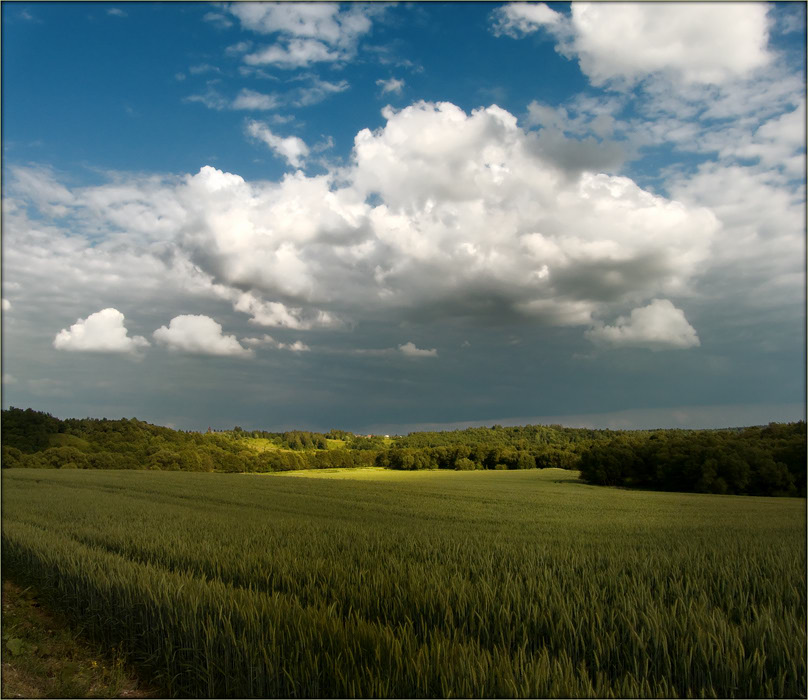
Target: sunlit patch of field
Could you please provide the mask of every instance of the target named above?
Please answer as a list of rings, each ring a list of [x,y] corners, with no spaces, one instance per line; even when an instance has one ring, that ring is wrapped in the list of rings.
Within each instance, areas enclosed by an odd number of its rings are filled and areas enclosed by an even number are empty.
[[[320,479],[336,479],[389,481],[402,480],[417,481],[422,479],[453,478],[460,475],[450,470],[415,470],[411,471],[391,469],[386,467],[373,466],[371,467],[310,469],[263,473],[245,473],[245,476],[271,477],[298,477]],[[531,470],[533,479],[547,480],[549,476],[540,477],[541,471],[551,471],[563,474],[577,482],[577,472],[570,472],[566,470],[555,469],[553,470]],[[467,475],[478,474],[483,475],[483,471],[467,472]],[[522,471],[523,475],[528,472]]]
[[[90,443],[86,440],[70,434],[62,433],[48,435],[48,444],[52,447],[64,447],[66,446],[75,447],[82,450],[86,450],[91,449]]]
[[[294,477],[328,479],[353,479],[357,480],[372,479],[395,478],[396,471],[382,467],[363,467],[359,468],[333,468],[294,470],[277,472],[257,473],[245,473],[244,476],[255,477]]]
[[[805,499],[680,494],[597,487],[581,483],[567,470],[409,472],[369,468],[311,470],[270,476],[136,471],[3,470],[3,570],[44,590],[100,644],[121,649],[174,695],[200,697],[804,697],[806,676]]]
[[[238,442],[245,447],[259,453],[271,450],[282,450],[277,444],[266,438],[258,438],[248,437],[246,438],[240,438]]]
[[[245,476],[256,477],[297,477],[317,479],[339,479],[356,480],[417,482],[423,480],[437,481],[446,480],[454,482],[468,478],[480,481],[490,479],[499,484],[503,478],[508,478],[520,483],[548,482],[553,483],[579,483],[578,472],[556,468],[525,470],[516,470],[496,473],[485,470],[466,472],[436,469],[430,470],[399,470],[375,466],[373,467],[309,469],[262,473],[245,473]]]
[[[239,443],[248,449],[252,450],[259,453],[269,451],[279,451],[290,452],[294,451],[281,446],[267,438],[243,437],[239,439]],[[341,440],[327,438],[327,449],[331,450],[342,449],[346,447],[346,440]]]

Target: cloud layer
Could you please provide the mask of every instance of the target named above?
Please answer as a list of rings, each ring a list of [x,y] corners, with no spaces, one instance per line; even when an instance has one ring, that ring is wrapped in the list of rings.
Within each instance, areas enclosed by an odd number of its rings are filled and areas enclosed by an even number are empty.
[[[805,214],[805,49],[794,29],[805,29],[805,6],[781,4],[554,4],[473,5],[456,14],[439,3],[419,6],[311,3],[225,4],[193,9],[147,4],[126,6],[127,18],[65,13],[95,55],[105,55],[110,31],[144,51],[109,53],[107,68],[122,79],[101,93],[68,51],[60,82],[42,65],[28,65],[32,81],[9,81],[7,96],[21,112],[4,139],[2,302],[5,368],[14,376],[6,401],[72,414],[136,415],[186,425],[258,421],[264,426],[354,427],[370,420],[439,421],[606,411],[642,406],[797,401],[804,364]],[[35,109],[37,85],[74,93],[72,119]],[[184,28],[194,14],[201,23],[170,42],[143,42],[138,27]],[[127,70],[125,55],[155,69],[153,89],[142,92],[144,72]],[[48,52],[47,34],[25,32],[33,50]],[[132,93],[143,97],[136,114],[125,107]],[[97,319],[98,309],[116,309],[126,315]],[[525,65],[535,68],[529,81],[519,79]]]
[[[257,347],[266,346],[272,348],[291,351],[297,353],[310,351],[312,349],[307,345],[299,340],[289,343],[280,342],[267,334],[265,334],[261,337],[255,337],[243,338],[241,341],[251,347]]]
[[[419,102],[399,111],[385,108],[386,125],[376,131],[362,130],[357,135],[350,165],[318,176],[287,175],[279,182],[250,182],[207,165],[196,174],[174,179],[153,178],[68,190],[45,172],[17,168],[17,182],[39,208],[65,214],[86,230],[106,230],[109,247],[84,247],[78,237],[69,238],[71,254],[84,256],[83,267],[102,257],[110,264],[107,251],[115,239],[154,266],[169,266],[186,288],[231,302],[235,310],[249,314],[255,324],[299,329],[324,328],[380,318],[424,321],[463,318],[492,323],[521,318],[537,324],[591,326],[595,316],[613,307],[686,292],[690,280],[704,269],[719,223],[709,209],[686,205],[645,191],[631,180],[586,169],[569,170],[535,133],[523,130],[511,114],[495,105],[467,113],[450,103]],[[249,128],[293,164],[300,164],[307,151],[296,139],[280,139],[257,121]]]

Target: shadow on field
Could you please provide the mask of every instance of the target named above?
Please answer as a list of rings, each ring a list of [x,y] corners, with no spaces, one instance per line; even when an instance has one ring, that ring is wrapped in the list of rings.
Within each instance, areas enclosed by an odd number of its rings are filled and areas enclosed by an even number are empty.
[[[586,485],[586,483],[576,476],[567,477],[558,479],[553,479],[553,483],[561,484],[566,483],[572,483],[582,485]]]

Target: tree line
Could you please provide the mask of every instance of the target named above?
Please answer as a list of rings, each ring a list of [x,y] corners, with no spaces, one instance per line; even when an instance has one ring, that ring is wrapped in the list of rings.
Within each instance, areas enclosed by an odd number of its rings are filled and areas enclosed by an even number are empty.
[[[654,431],[647,433],[624,433],[591,447],[582,454],[578,467],[584,480],[594,484],[635,487],[671,491],[690,491],[710,493],[786,496],[806,496],[806,423],[802,422],[753,427],[738,430]]]
[[[593,484],[666,490],[737,494],[806,495],[806,431],[804,422],[722,430],[657,430],[619,431],[566,428],[559,425],[503,427],[499,425],[444,432],[417,432],[387,440],[377,436],[360,436],[340,429],[324,433],[304,431],[246,431],[237,426],[231,430],[200,432],[175,430],[134,419],[58,419],[44,412],[14,408],[2,411],[2,467],[102,469],[142,469],[190,471],[263,472],[341,467],[345,468],[379,466],[403,470],[436,469],[525,469],[553,467],[580,470],[582,479]],[[337,449],[329,449],[329,441],[337,441]]]

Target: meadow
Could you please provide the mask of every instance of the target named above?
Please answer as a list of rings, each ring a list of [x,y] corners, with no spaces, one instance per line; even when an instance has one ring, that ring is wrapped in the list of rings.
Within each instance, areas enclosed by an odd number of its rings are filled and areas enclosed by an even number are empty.
[[[3,570],[24,585],[35,585],[54,605],[73,616],[96,642],[115,648],[178,697],[806,697],[805,499],[655,492],[602,487],[580,483],[575,472],[558,469],[502,471],[395,471],[371,468],[264,475],[178,472],[4,469],[2,477]]]

